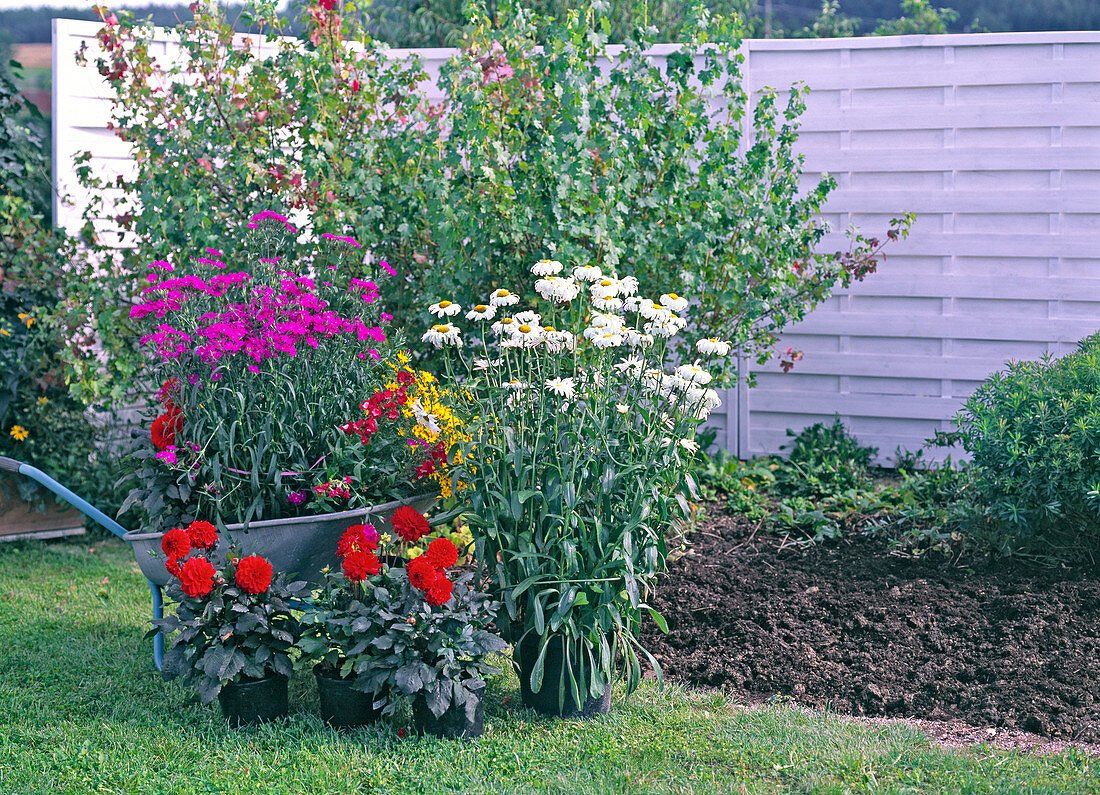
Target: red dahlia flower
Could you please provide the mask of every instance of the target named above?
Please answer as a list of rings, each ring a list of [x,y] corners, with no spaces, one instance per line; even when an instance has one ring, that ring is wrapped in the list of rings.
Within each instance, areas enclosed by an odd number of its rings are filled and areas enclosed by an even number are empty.
[[[180,566],[179,578],[181,583],[182,589],[186,595],[195,598],[200,598],[209,594],[213,588],[215,572],[213,565],[204,557],[193,557],[183,562]]]
[[[177,578],[181,577],[181,567],[178,558],[169,556],[166,561],[165,566],[167,571],[173,576]]]
[[[420,555],[410,560],[406,565],[406,569],[410,584],[421,590],[429,590],[437,579],[443,576],[426,556]]]
[[[439,606],[445,603],[451,598],[453,590],[453,583],[444,576],[440,575],[436,579],[426,593],[425,599],[431,606]]]
[[[457,562],[458,558],[458,551],[456,545],[448,539],[444,538],[436,538],[429,545],[426,554],[427,559],[431,562],[434,567],[442,571],[454,566]]]
[[[427,519],[420,513],[410,506],[400,506],[394,513],[390,519],[390,523],[401,538],[411,544],[415,544],[421,537],[429,532],[429,525]]]
[[[356,550],[371,552],[377,549],[379,540],[378,534],[373,525],[356,524],[348,527],[342,535],[337,546],[337,554],[341,559]]]
[[[191,542],[187,531],[180,528],[175,528],[170,530],[163,535],[161,545],[163,553],[169,558],[181,558],[187,555],[191,549]]]
[[[218,538],[216,528],[212,523],[205,521],[195,521],[188,526],[187,531],[192,547],[208,550],[212,549],[217,544]]]
[[[238,561],[235,574],[235,581],[238,586],[248,593],[256,595],[266,592],[270,585],[273,571],[270,563],[261,556],[251,555]]]
[[[176,436],[182,428],[183,416],[178,410],[171,410],[158,416],[153,422],[150,430],[152,442],[157,449],[162,450],[175,444]]]
[[[369,576],[379,574],[381,570],[381,563],[373,553],[361,550],[353,550],[343,560],[343,573],[350,581],[360,582]]]

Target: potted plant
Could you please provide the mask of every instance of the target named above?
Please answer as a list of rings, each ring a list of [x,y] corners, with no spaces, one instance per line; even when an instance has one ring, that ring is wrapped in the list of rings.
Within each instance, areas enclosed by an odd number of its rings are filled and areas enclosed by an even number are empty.
[[[645,603],[668,552],[667,536],[686,513],[694,485],[687,468],[696,449],[695,430],[719,401],[703,358],[721,365],[729,359],[730,343],[709,338],[698,342],[699,360],[669,368],[669,340],[687,325],[688,298],[669,293],[650,301],[636,296],[637,280],[604,274],[598,266],[580,266],[564,276],[562,263],[545,259],[534,266],[537,311],[518,309],[519,296],[501,288],[464,314],[475,330],[464,335],[456,313],[443,317],[421,339],[447,353],[448,372],[478,403],[482,419],[470,425],[460,477],[469,484],[470,522],[479,559],[492,576],[491,592],[506,608],[502,629],[515,648],[524,702],[540,711],[562,716],[595,714],[609,709],[611,682],[620,675],[632,692],[641,680],[641,658],[647,659],[660,676],[660,667],[638,641],[639,624],[647,612],[663,627],[663,619]]]
[[[429,376],[411,371],[380,305],[380,284],[395,271],[384,261],[365,266],[356,240],[325,235],[318,246],[297,244],[295,227],[283,216],[268,211],[252,218],[245,241],[235,250],[210,250],[192,260],[185,275],[165,260],[151,264],[146,300],[132,308],[132,319],[148,328],[141,342],[154,354],[159,406],[149,416],[149,435],[132,455],[135,485],[122,509],[143,508],[146,518],[144,532],[128,534],[147,576],[155,582],[164,575],[158,540],[164,531],[203,515],[244,551],[267,555],[277,568],[316,580],[324,565],[335,566],[332,552],[343,529],[370,516],[378,523],[407,502],[425,509],[442,493],[449,494],[448,453],[461,430]]]
[[[430,525],[410,509],[397,513],[390,522],[395,536],[381,535],[370,525],[350,525],[339,542],[340,571],[327,571],[325,585],[301,619],[301,665],[313,665],[320,692],[322,717],[334,726],[357,726],[393,713],[402,701],[411,700],[416,728],[445,737],[478,736],[483,728],[484,676],[497,670],[486,663],[485,655],[506,648],[502,640],[485,629],[498,607],[469,588],[470,574],[451,581],[446,572],[459,561],[460,551],[451,539],[440,535],[425,544]],[[426,548],[402,565],[397,564],[410,548],[419,551],[421,543]]]
[[[229,549],[224,566],[216,567],[211,559],[218,546],[218,535],[212,523],[196,520],[185,529],[175,528],[162,535],[162,544],[172,578],[166,592],[177,604],[176,613],[154,621],[150,636],[161,630],[171,639],[162,670],[167,674],[177,675],[195,686],[200,699],[205,705],[218,696],[223,714],[233,726],[271,720],[287,714],[287,681],[294,671],[290,655],[298,629],[289,600],[307,598],[310,589],[304,581],[287,584],[285,574],[274,575],[270,562],[257,555],[241,557]]]

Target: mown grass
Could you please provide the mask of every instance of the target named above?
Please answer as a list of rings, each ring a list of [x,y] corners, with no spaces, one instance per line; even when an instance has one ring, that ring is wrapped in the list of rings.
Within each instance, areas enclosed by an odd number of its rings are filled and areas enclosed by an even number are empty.
[[[474,742],[451,742],[399,736],[394,726],[341,734],[326,728],[316,716],[316,696],[311,678],[301,676],[292,683],[292,715],[284,722],[244,731],[228,730],[215,706],[202,707],[179,684],[164,681],[152,668],[149,642],[141,639],[151,602],[127,546],[110,540],[92,544],[0,545],[0,793],[492,793],[565,792],[573,793],[878,792],[1100,792],[1100,761],[1075,751],[1046,757],[975,747],[963,753],[933,748],[926,737],[907,726],[869,727],[780,705],[746,711],[719,695],[647,684],[627,702],[616,704],[611,715],[586,722],[547,720],[522,710],[512,675],[493,681],[484,737]]]

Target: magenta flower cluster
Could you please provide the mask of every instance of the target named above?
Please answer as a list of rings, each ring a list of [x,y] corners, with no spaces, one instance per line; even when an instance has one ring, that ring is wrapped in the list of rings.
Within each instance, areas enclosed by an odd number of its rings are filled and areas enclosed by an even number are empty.
[[[312,277],[276,270],[274,284],[258,283],[248,271],[218,272],[205,279],[195,275],[173,276],[173,265],[160,260],[149,267],[152,284],[141,291],[149,299],[132,307],[129,317],[138,320],[152,316],[162,322],[141,338],[141,345],[151,346],[161,359],[177,359],[189,354],[214,368],[227,363],[227,357],[240,357],[250,371],[259,372],[259,363],[282,356],[296,356],[303,345],[314,350],[323,340],[340,338],[360,348],[358,358],[381,358],[370,343],[383,343],[386,338],[381,326],[369,326],[358,317],[341,315],[323,296],[338,290],[371,304],[380,296],[376,282],[352,277],[343,287],[324,281],[320,288]],[[198,262],[219,268],[228,267],[220,259],[198,258]],[[199,297],[197,318],[185,305]],[[221,257],[221,252],[210,249],[205,253]]]

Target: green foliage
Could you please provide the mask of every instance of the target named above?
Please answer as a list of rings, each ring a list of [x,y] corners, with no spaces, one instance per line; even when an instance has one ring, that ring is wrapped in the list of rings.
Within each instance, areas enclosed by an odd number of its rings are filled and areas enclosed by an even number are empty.
[[[139,174],[107,184],[84,161],[77,172],[94,196],[116,188],[124,195],[115,217],[130,248],[110,252],[114,265],[73,281],[71,303],[107,350],[106,367],[74,361],[74,387],[82,396],[117,395],[141,372],[126,312],[146,263],[221,242],[237,218],[264,209],[280,210],[308,232],[350,233],[374,253],[410,270],[391,303],[396,317],[428,321],[422,298],[477,302],[489,287],[517,283],[531,262],[549,253],[571,265],[592,264],[640,279],[643,294],[655,295],[681,284],[698,294],[703,312],[687,337],[722,336],[762,362],[771,356],[777,333],[829,295],[832,288],[873,273],[882,245],[853,233],[849,252],[813,253],[826,229],[814,218],[834,184],[830,178],[800,194],[801,158],[794,153],[805,88],[796,85],[782,108],[776,92],[762,93],[749,120],[737,52],[742,31],[729,22],[694,16],[683,27],[682,48],[660,69],[645,54],[655,32],[641,32],[614,55],[605,49],[610,24],[600,13],[574,14],[541,28],[530,13],[506,3],[493,21],[475,16],[461,50],[441,71],[442,104],[427,101],[421,65],[393,59],[362,31],[356,10],[310,10],[302,42],[281,42],[281,21],[255,12],[273,55],[260,59],[254,47],[233,47],[231,26],[212,9],[177,31],[190,60],[161,65],[150,52],[151,31],[125,16],[98,36],[108,55],[98,62],[117,94],[114,113],[119,134],[134,147]],[[899,219],[887,237],[904,236],[911,218]],[[92,205],[87,212],[89,226],[104,210]],[[616,65],[609,77],[600,63],[604,57]]]
[[[504,651],[508,645],[488,629],[500,605],[472,589],[472,572],[455,578],[452,598],[438,607],[427,604],[423,592],[411,585],[403,569],[387,567],[383,573],[350,590],[343,575],[331,573],[316,605],[308,608],[302,616],[303,635],[299,643],[306,662],[319,661],[342,677],[355,677],[354,688],[375,694],[375,707],[392,716],[400,703],[422,700],[437,718],[454,704],[462,706],[471,717],[486,678],[501,671],[489,663],[488,656]]]
[[[788,459],[772,456],[742,462],[722,450],[704,459],[696,474],[705,496],[724,498],[727,507],[772,532],[793,536],[795,543],[814,543],[860,531],[888,536],[898,549],[918,555],[931,550],[950,554],[969,546],[976,547],[967,534],[976,512],[971,470],[954,466],[950,459],[938,464],[923,459],[923,451],[897,454],[893,469],[881,469],[872,464],[877,449],[860,446],[837,417],[831,425],[816,423],[793,436]]]
[[[931,0],[900,0],[901,17],[891,20],[881,20],[871,35],[936,34],[946,33],[949,25],[955,22],[959,16],[958,12],[950,8],[937,8],[931,5]]]
[[[182,677],[182,682],[194,684],[202,703],[210,703],[228,682],[262,679],[272,673],[289,677],[294,673],[290,654],[298,629],[290,601],[308,597],[309,588],[306,582],[286,583],[286,574],[278,573],[264,594],[251,595],[233,582],[234,558],[232,552],[225,573],[225,582],[215,585],[212,594],[199,598],[187,596],[174,578],[166,588],[166,596],[178,604],[175,613],[153,621],[154,626],[145,637],[151,637],[162,630],[171,642],[164,658],[164,673]]]
[[[829,38],[852,37],[857,35],[861,24],[858,19],[846,16],[839,11],[839,0],[822,0],[820,13],[810,25],[794,32],[792,38]]]
[[[56,306],[74,256],[73,241],[50,225],[49,153],[37,109],[21,97],[12,81],[0,72],[0,200],[0,454],[26,462],[59,479],[78,492],[93,495],[102,485],[92,462],[108,458],[96,450],[102,432],[86,417],[84,405],[70,396],[64,378],[63,354],[80,332],[71,319],[61,316],[48,323],[48,315]],[[0,492],[12,500],[17,494],[41,511],[52,497],[45,488],[24,477],[0,476]]]
[[[1006,370],[993,374],[971,395],[956,418],[960,440],[971,456],[976,482],[990,525],[980,529],[994,545],[1004,550],[1027,546],[1048,551],[1063,546],[1095,550],[1100,542],[1100,334],[1081,340],[1076,351],[1063,357],[1011,363]]]

